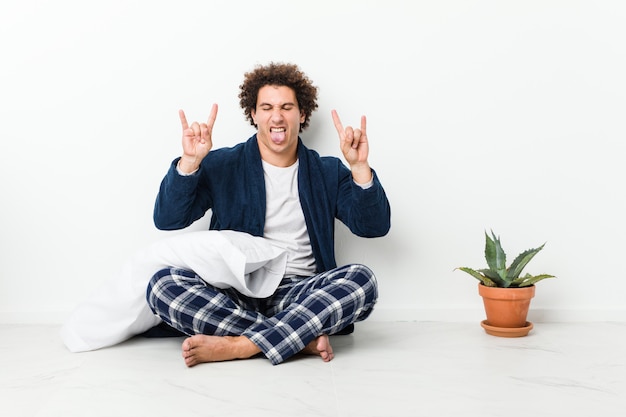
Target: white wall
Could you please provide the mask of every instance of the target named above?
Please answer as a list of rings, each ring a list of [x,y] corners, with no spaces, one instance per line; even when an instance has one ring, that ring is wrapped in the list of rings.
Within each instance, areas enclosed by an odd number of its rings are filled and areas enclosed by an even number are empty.
[[[559,278],[540,283],[532,307],[532,320],[626,320],[624,254],[626,236],[624,178],[626,91],[626,8],[621,1],[399,1],[194,1],[160,2],[111,0],[99,2],[6,0],[0,6],[0,297],[0,321],[58,322],[97,285],[116,272],[136,250],[165,235],[152,226],[152,205],[161,179],[171,160],[180,153],[179,107],[185,109],[190,119],[205,119],[214,101],[221,105],[213,138],[217,147],[233,145],[253,134],[238,105],[237,93],[244,72],[261,62],[286,61],[298,63],[320,88],[320,107],[303,139],[324,154],[340,155],[329,111],[335,107],[346,124],[357,124],[361,114],[367,114],[372,163],[387,189],[392,207],[392,232],[385,238],[364,241],[339,228],[339,261],[365,262],[376,271],[382,292],[375,320],[480,320],[484,316],[474,280],[454,267],[483,267],[484,230],[492,229],[500,235],[510,259],[522,250],[548,242],[526,271],[555,274]],[[193,228],[207,227],[205,218]]]

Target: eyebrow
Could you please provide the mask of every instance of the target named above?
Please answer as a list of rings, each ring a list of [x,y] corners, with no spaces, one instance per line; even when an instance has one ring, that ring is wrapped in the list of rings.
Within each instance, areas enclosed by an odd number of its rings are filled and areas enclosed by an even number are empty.
[[[281,107],[292,105],[290,106],[296,106],[296,103],[292,102],[286,102],[279,105]],[[265,102],[263,102],[258,104],[259,107],[267,106],[274,107],[271,103]]]

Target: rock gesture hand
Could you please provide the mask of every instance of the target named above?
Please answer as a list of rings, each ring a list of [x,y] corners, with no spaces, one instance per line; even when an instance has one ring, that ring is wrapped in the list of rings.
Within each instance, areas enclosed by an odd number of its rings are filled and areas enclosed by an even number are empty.
[[[333,121],[339,136],[340,142],[340,147],[344,157],[349,164],[355,181],[359,183],[366,183],[370,180],[372,175],[368,162],[369,147],[366,130],[366,117],[361,115],[361,121],[360,128],[353,129],[350,125],[344,129],[336,110],[332,110]]]
[[[188,123],[185,114],[183,110],[179,110],[179,115],[182,127],[182,138],[183,154],[179,163],[179,169],[184,172],[189,173],[194,171],[199,168],[201,162],[212,148],[212,130],[216,119],[218,107],[217,104],[213,104],[210,114],[206,123],[193,122],[190,126]]]

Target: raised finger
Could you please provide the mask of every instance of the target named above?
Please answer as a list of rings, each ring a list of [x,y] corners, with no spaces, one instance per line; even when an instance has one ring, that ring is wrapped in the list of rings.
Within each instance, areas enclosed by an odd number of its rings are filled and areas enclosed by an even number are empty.
[[[179,116],[183,130],[183,131],[189,128],[188,123],[184,112],[181,108],[179,111]]]
[[[360,129],[363,136],[367,136],[366,133],[366,116],[364,115],[362,116],[361,117],[361,129]]]
[[[209,133],[212,129],[216,119],[218,108],[217,104],[213,104],[211,110],[210,114],[207,120],[207,125],[209,129]]]
[[[337,110],[332,110],[331,112],[334,124],[339,135],[344,135],[344,129],[337,112],[335,111]]]

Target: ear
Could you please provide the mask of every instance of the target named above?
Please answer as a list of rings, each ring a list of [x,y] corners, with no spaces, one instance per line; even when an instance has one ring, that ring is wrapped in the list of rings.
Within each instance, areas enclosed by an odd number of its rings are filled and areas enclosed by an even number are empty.
[[[256,113],[255,109],[252,109],[251,112],[251,116],[255,125],[257,125],[256,118]]]
[[[300,122],[301,124],[304,123],[304,122],[306,118],[306,114],[305,116],[304,112],[301,112]]]

